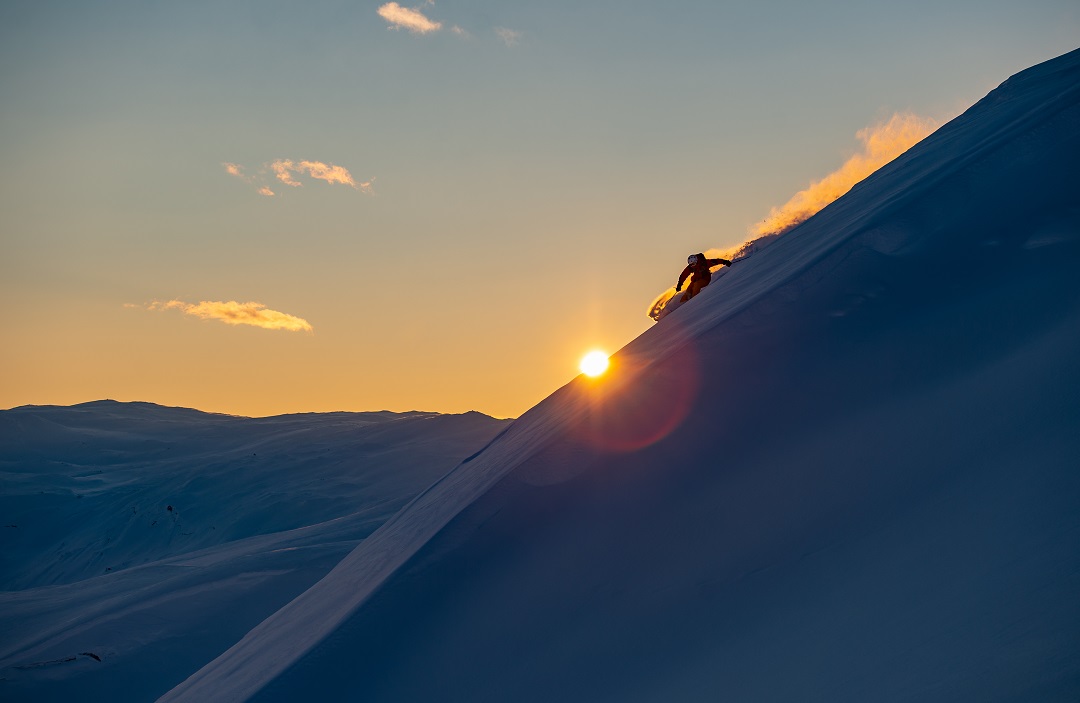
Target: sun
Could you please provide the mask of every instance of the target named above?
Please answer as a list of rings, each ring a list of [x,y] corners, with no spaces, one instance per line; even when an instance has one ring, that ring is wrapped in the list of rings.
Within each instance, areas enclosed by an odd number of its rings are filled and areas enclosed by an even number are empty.
[[[581,360],[579,366],[580,370],[585,374],[589,376],[594,377],[601,375],[608,369],[609,363],[608,355],[604,351],[594,350],[586,354]]]

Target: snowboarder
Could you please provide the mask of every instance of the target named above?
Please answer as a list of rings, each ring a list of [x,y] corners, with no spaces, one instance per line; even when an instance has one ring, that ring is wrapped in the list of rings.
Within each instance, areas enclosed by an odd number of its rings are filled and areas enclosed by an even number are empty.
[[[703,253],[689,255],[687,266],[680,275],[675,291],[680,292],[686,278],[692,275],[689,286],[681,298],[681,302],[685,302],[699,293],[711,280],[711,267],[721,265],[730,266],[732,262],[724,258],[706,259]]]

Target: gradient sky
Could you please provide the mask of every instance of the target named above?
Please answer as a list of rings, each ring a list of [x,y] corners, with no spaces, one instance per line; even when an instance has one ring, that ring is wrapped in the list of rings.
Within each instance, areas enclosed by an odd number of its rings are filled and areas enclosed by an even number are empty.
[[[1080,45],[1080,6],[1074,0],[853,2],[466,2],[388,3],[359,1],[67,2],[36,0],[0,4],[0,281],[5,329],[0,355],[0,406],[67,404],[102,398],[149,401],[245,415],[338,410],[477,410],[500,417],[517,416],[576,375],[579,357],[595,346],[614,352],[651,325],[645,309],[678,276],[688,253],[741,243],[756,221],[859,150],[856,132],[902,111],[945,122],[1014,73]],[[222,323],[261,310],[211,305],[230,301],[259,303],[292,330]],[[354,184],[327,181],[323,165],[343,168]],[[422,16],[431,32],[392,25]]]

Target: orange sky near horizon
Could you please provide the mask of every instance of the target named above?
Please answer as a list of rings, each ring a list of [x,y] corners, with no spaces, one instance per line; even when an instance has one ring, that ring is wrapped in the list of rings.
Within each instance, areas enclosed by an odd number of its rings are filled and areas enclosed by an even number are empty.
[[[580,358],[594,347],[614,353],[652,325],[645,312],[654,297],[675,283],[689,253],[735,247],[763,228],[786,226],[848,188],[881,157],[880,126],[892,125],[906,139],[957,114],[1018,70],[1076,48],[1080,11],[1069,1],[1043,0],[1021,8],[1004,0],[963,0],[948,9],[920,0],[903,17],[873,8],[818,7],[782,0],[774,7],[692,3],[678,13],[633,0],[619,9],[565,2],[459,7],[442,2],[386,9],[386,3],[214,3],[89,5],[61,0],[7,4],[0,25],[0,156],[0,306],[6,325],[0,352],[0,406],[71,404],[111,397],[250,416],[341,410],[476,412],[514,418],[578,375]]]

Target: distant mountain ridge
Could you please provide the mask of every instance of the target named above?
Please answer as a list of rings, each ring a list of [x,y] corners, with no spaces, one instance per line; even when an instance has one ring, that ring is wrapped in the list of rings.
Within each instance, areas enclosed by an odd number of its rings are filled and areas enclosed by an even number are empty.
[[[420,412],[317,413],[248,418],[138,402],[126,403],[104,400],[69,406],[25,406],[0,412],[0,471],[6,480],[0,503],[5,522],[20,525],[8,533],[2,553],[1,586],[19,588],[69,582],[236,539],[285,530],[344,516],[363,508],[373,488],[412,485],[407,493],[418,491],[491,438],[507,423],[476,413],[454,415]],[[97,525],[96,529],[80,535],[79,523]],[[35,525],[55,536],[43,541]]]

